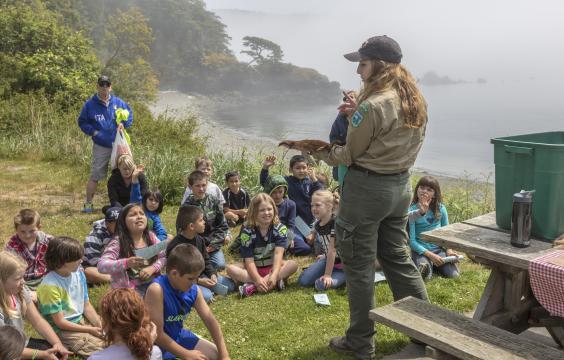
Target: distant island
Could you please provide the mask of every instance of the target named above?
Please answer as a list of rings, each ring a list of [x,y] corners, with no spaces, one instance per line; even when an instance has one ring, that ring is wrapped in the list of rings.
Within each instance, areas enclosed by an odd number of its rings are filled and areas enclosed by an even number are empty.
[[[460,79],[456,80],[452,79],[447,75],[440,76],[435,71],[430,71],[425,73],[422,77],[418,79],[419,84],[428,86],[451,85],[462,84],[466,83],[470,83],[473,81],[462,80]],[[479,84],[483,84],[487,83],[487,80],[483,78],[478,78],[475,82]]]

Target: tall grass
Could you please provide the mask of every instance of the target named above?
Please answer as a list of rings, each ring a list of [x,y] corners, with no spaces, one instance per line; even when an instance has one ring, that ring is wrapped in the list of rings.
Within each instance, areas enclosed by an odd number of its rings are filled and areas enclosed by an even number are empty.
[[[84,178],[88,177],[92,151],[92,142],[78,127],[77,120],[82,103],[63,111],[64,106],[48,101],[41,93],[35,94],[17,94],[6,100],[0,100],[0,157],[7,159],[29,159],[69,164],[76,169],[76,176]],[[134,121],[133,126],[127,131],[131,134],[133,152],[137,162],[146,164],[149,182],[160,188],[168,202],[181,198],[185,170],[190,168],[196,155],[203,153],[205,140],[196,136],[197,123],[195,117],[177,117],[164,114],[154,118],[145,104],[133,103]]]
[[[69,164],[76,170],[76,176],[84,179],[89,175],[92,141],[80,131],[76,121],[82,104],[70,108],[50,101],[40,93],[30,94],[17,94],[6,100],[0,100],[0,158],[11,159],[27,159]],[[145,104],[133,103],[134,125],[127,131],[131,134],[133,152],[137,163],[144,163],[149,184],[160,189],[168,204],[177,204],[180,200],[186,185],[186,177],[194,168],[194,158],[205,154],[206,138],[197,135],[197,120],[194,116],[183,117],[166,112],[154,117]],[[262,188],[259,182],[259,175],[264,158],[268,155],[276,155],[277,163],[270,170],[270,174],[288,174],[289,159],[294,153],[280,148],[274,149],[223,148],[210,142],[207,147],[215,169],[212,179],[221,187],[225,186],[224,174],[235,169],[240,173],[243,186],[252,194],[258,193]],[[461,221],[493,210],[493,190],[488,177],[481,181],[467,176],[450,182],[447,191],[442,191],[451,222]],[[324,173],[331,180],[331,168],[323,163],[316,165],[317,173]],[[337,185],[331,181],[330,187]]]

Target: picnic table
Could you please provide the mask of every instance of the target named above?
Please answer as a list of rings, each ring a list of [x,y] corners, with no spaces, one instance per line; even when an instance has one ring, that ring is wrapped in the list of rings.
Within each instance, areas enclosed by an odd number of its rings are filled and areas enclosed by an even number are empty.
[[[549,333],[559,346],[564,346],[564,319],[549,314],[536,300],[531,289],[529,274],[529,265],[533,259],[549,254],[554,251],[551,242],[531,238],[531,246],[524,248],[518,248],[510,245],[510,233],[497,227],[495,221],[495,211],[460,223],[456,223],[431,231],[420,234],[422,239],[442,247],[451,249],[465,253],[477,261],[491,268],[491,273],[472,319],[474,319],[517,334],[531,327],[546,327]]]

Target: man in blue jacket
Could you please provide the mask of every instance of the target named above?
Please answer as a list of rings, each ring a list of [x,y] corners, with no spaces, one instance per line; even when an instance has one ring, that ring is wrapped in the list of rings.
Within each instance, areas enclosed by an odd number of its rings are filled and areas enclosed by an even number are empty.
[[[97,85],[97,93],[87,100],[84,105],[78,119],[78,124],[82,131],[88,136],[92,138],[93,144],[91,168],[91,174],[86,186],[86,201],[82,212],[89,213],[93,211],[92,199],[96,191],[98,181],[106,179],[107,173],[107,169],[112,150],[112,145],[118,130],[120,131],[131,126],[133,119],[133,114],[128,104],[116,96],[111,96],[111,79],[107,76],[103,75],[98,78]],[[125,109],[130,113],[127,121],[123,122],[118,125],[116,121],[116,110]]]

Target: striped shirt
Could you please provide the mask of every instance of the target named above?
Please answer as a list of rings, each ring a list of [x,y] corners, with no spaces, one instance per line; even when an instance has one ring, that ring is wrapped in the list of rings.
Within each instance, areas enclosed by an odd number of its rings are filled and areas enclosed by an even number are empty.
[[[84,250],[83,267],[95,267],[98,263],[103,252],[105,248],[112,239],[114,237],[110,233],[106,226],[105,219],[94,221],[93,228],[87,237],[84,243]]]

